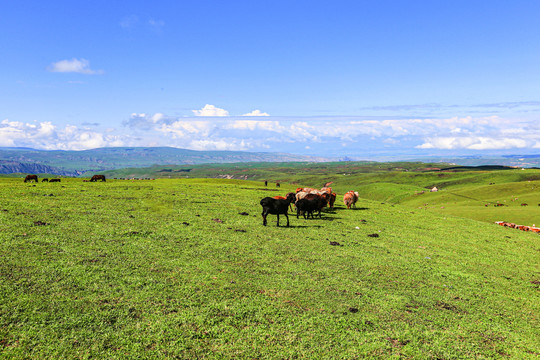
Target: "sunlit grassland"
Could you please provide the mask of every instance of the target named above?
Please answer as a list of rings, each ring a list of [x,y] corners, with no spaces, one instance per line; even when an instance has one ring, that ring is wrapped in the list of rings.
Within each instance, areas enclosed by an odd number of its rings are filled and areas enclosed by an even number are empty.
[[[114,170],[109,173],[113,176],[142,177],[165,176],[188,178],[189,177],[203,177],[210,178],[225,175],[238,178],[246,178],[260,181],[268,179],[272,187],[275,181],[319,188],[328,182],[333,182],[332,186],[340,195],[352,189],[358,191],[361,198],[393,204],[402,204],[440,213],[465,217],[487,222],[506,221],[528,225],[540,223],[540,196],[537,190],[540,183],[540,171],[536,169],[477,170],[473,169],[453,171],[430,171],[426,169],[445,167],[444,164],[432,164],[408,162],[385,163],[367,162],[337,162],[333,163],[268,163],[214,164],[187,166],[156,166],[151,168]],[[498,202],[509,206],[494,209],[490,206]],[[435,186],[442,190],[437,193],[428,193]],[[519,208],[525,202],[527,207]]]
[[[526,181],[498,183],[474,184],[444,188],[435,193],[427,193],[416,195],[409,195],[399,200],[401,204],[420,208],[445,214],[450,214],[492,223],[496,221],[507,221],[527,225],[540,225],[540,181]],[[494,207],[497,203],[505,205],[500,207]]]
[[[359,201],[356,209],[346,210],[338,199],[338,207],[315,220],[290,218],[291,228],[276,227],[274,215],[263,228],[259,200],[266,196],[283,195],[297,186],[284,183],[279,189],[253,181],[197,179],[84,183],[79,179],[62,179],[62,183],[27,185],[19,179],[0,179],[0,357],[7,358],[363,358],[461,359],[466,358],[536,358],[539,354],[539,236],[450,214],[437,214],[416,205],[396,205],[377,199]],[[416,186],[412,182],[399,189],[411,190]],[[419,196],[445,196],[443,192]],[[401,196],[396,190],[387,197]]]

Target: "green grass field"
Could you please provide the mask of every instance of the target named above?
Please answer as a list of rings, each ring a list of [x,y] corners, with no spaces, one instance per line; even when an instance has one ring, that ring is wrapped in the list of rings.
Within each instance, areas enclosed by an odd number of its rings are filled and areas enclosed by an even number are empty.
[[[293,192],[297,185],[283,182],[281,188],[262,186],[260,181],[201,179],[166,179],[150,181],[109,181],[105,183],[83,183],[81,179],[62,179],[61,183],[24,184],[21,179],[0,178],[0,358],[57,359],[195,358],[252,359],[336,358],[427,359],[536,359],[540,354],[539,306],[540,250],[538,235],[494,225],[491,221],[501,215],[531,222],[538,218],[537,182],[511,179],[511,173],[491,175],[498,179],[492,186],[474,176],[465,174],[436,178],[446,183],[438,193],[413,194],[435,182],[427,174],[385,175],[378,180],[372,175],[335,177],[338,198],[336,210],[323,212],[323,219],[307,220],[290,217],[291,227],[277,227],[272,215],[266,228],[262,226],[260,198]],[[359,201],[356,209],[347,210],[340,199],[345,189],[357,189],[367,197]],[[515,197],[531,206],[484,207],[484,201],[508,201]],[[332,175],[322,169],[320,174],[302,184],[308,186]],[[535,215],[516,215],[526,209]]]
[[[372,162],[296,163],[247,163],[168,166],[156,166],[149,168],[139,168],[123,169],[105,172],[109,177],[170,178],[217,178],[225,176],[240,179],[259,181],[268,180],[270,188],[277,182],[318,188],[333,180],[332,186],[340,195],[352,189],[358,191],[361,198],[392,204],[400,204],[443,214],[460,216],[486,222],[507,221],[530,226],[534,224],[540,226],[540,193],[537,191],[540,185],[540,171],[536,169],[512,169],[501,170],[492,165],[493,170],[477,169],[466,169],[450,171],[435,171],[427,169],[443,168],[449,164],[432,164],[409,162],[382,163]],[[442,191],[436,193],[429,193],[429,189],[436,186]],[[493,209],[493,205],[498,202],[508,206]],[[529,205],[522,208],[523,202]]]

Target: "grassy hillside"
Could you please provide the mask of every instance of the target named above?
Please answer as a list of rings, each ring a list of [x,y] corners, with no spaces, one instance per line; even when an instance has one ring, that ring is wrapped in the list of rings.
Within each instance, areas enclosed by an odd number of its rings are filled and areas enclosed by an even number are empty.
[[[396,172],[401,174],[410,171],[420,171],[427,168],[439,167],[443,164],[429,164],[417,162],[403,162],[387,163],[369,162],[290,162],[278,163],[274,162],[238,163],[166,166],[160,165],[144,168],[117,169],[104,172],[108,177],[129,178],[212,178],[225,177],[237,179],[257,180],[261,181],[265,180],[292,183],[315,184],[320,187],[323,183],[337,179],[346,181],[348,177],[365,176],[375,176]]]
[[[349,211],[340,205],[317,220],[291,219],[291,228],[276,227],[272,215],[266,228],[262,226],[260,199],[293,190],[297,185],[284,183],[280,189],[263,187],[260,182],[235,180],[193,179],[84,183],[79,179],[63,179],[61,183],[27,185],[18,179],[3,178],[0,183],[0,358],[71,358],[326,358],[495,359],[502,358],[531,359],[539,357],[539,259],[538,235],[460,217],[417,209],[415,204],[391,204],[388,199],[403,201],[401,194],[423,187],[425,183],[365,183],[375,192],[386,192],[382,199],[363,199],[357,208]],[[497,185],[486,185],[484,196],[494,196]],[[532,195],[525,187],[519,197]],[[421,196],[445,196],[443,192]]]
[[[169,167],[157,166],[151,168],[115,170],[106,173],[108,177],[139,178],[163,177],[168,178],[231,178],[261,181],[269,180],[270,187],[275,187],[274,182],[301,186],[321,187],[328,182],[333,182],[331,186],[340,194],[353,190],[358,191],[362,199],[405,205],[441,213],[467,217],[487,222],[508,221],[529,225],[540,225],[540,194],[536,191],[540,177],[540,170],[536,169],[521,170],[511,168],[488,170],[484,167],[455,169],[451,171],[438,171],[445,164],[353,162],[337,162],[333,163],[259,163],[237,164],[210,164],[206,165]],[[507,207],[493,209],[492,204],[499,202],[506,203]],[[437,193],[427,193],[435,186],[441,190]],[[528,203],[528,207],[519,207],[523,203]]]
[[[488,222],[501,221],[508,221],[528,225],[540,225],[540,194],[539,190],[540,181],[521,181],[498,184],[486,185],[472,185],[443,189],[436,193],[427,193],[406,198],[401,201],[402,204],[431,210],[446,214],[450,214]],[[496,203],[505,204],[501,207],[495,207]]]

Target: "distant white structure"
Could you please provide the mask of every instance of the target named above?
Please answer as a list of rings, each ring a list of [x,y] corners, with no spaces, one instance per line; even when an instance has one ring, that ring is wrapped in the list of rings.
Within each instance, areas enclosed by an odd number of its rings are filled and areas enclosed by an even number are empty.
[[[431,192],[437,192],[438,190],[438,188],[434,186],[430,191]]]

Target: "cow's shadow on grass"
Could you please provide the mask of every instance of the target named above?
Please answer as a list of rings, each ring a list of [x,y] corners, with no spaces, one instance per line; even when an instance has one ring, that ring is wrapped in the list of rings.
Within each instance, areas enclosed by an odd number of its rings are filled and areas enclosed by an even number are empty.
[[[303,218],[303,216],[296,220],[300,221],[324,221],[324,222],[328,221],[332,221],[336,220],[341,219],[341,217],[335,216],[325,216],[324,212],[322,218],[319,218],[317,215],[315,218],[311,218],[311,217],[307,219]],[[294,218],[296,219],[296,217]]]
[[[344,207],[340,207],[338,208],[334,208],[335,210],[340,211],[362,211],[369,210],[369,208],[365,207],[353,207],[349,209],[348,209]]]
[[[323,226],[319,225],[292,225],[292,224],[288,227],[291,228],[313,228],[315,227],[320,228]],[[281,227],[288,228],[285,226],[279,226]]]
[[[324,214],[322,218],[316,218],[315,220],[329,221],[333,221],[341,219],[341,217],[335,216],[324,216]]]
[[[265,226],[267,227],[272,227],[276,228],[277,227],[286,229],[289,228],[308,228],[319,227],[317,228],[323,227],[320,225],[311,225],[307,224],[305,225],[291,224],[287,227],[286,225],[280,223],[280,224],[278,227],[275,223],[271,224],[270,223]],[[264,228],[264,225],[263,226]]]

